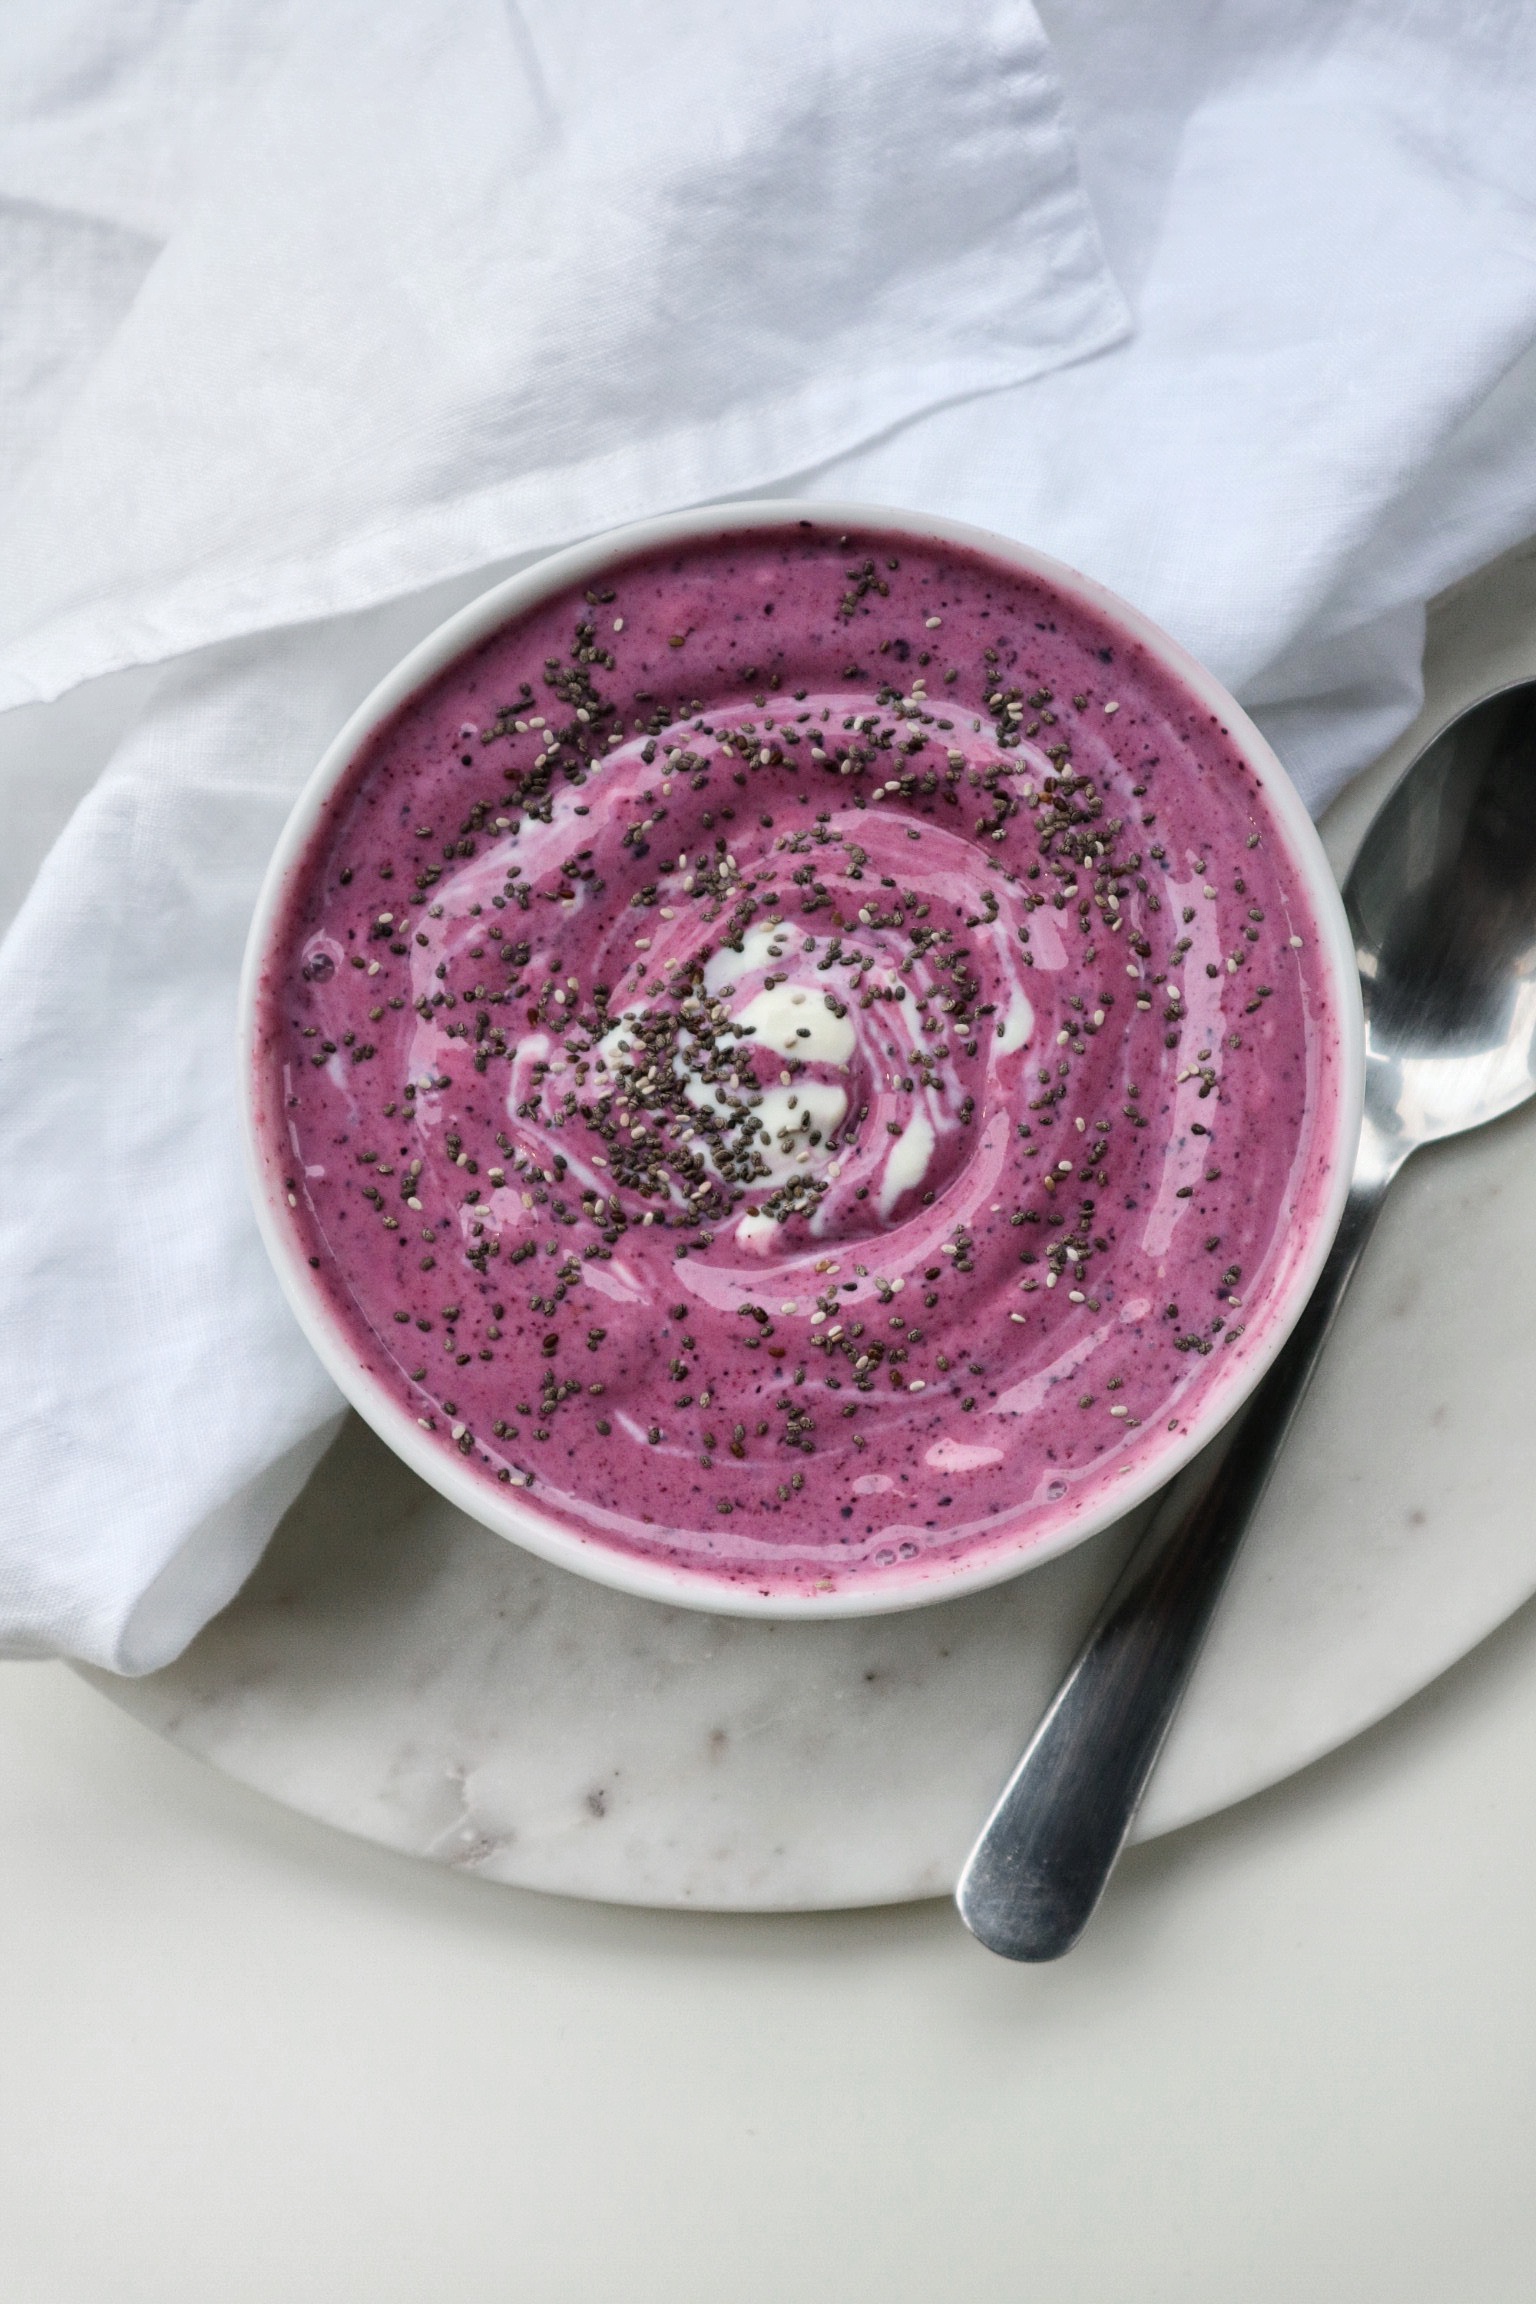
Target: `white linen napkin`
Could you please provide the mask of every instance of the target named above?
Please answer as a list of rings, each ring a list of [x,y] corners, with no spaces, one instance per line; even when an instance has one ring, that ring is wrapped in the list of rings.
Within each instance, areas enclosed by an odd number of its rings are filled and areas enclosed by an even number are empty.
[[[0,1650],[154,1669],[235,1590],[324,1443],[338,1406],[265,1270],[235,1160],[232,1000],[245,921],[286,804],[347,709],[446,603],[414,589],[459,571],[462,597],[510,557],[666,504],[776,488],[949,510],[1054,549],[1148,607],[1252,703],[1315,805],[1413,716],[1425,597],[1536,526],[1536,25],[1520,5],[1165,1],[1055,0],[1048,17],[1100,239],[1082,192],[1051,53],[1027,7],[759,5],[427,6],[377,24],[357,6],[145,5],[130,16],[79,0],[73,21],[0,22],[0,287],[13,286],[0,386],[18,419],[1,446],[0,695],[21,702],[123,665],[167,664],[145,713],[55,846],[0,954],[0,1070],[15,1157],[0,1222],[4,1290]]]
[[[682,502],[764,484],[948,399],[1011,383],[1109,345],[1129,324],[1081,190],[1048,48],[1028,0],[883,0],[864,6],[773,0],[726,12],[707,0],[427,0],[381,12],[372,0],[255,9],[273,35],[253,61],[249,35],[210,38],[229,0],[191,10],[161,0],[146,13],[163,35],[113,74],[140,121],[177,98],[202,116],[165,245],[12,506],[0,576],[0,707],[231,635],[355,608],[480,564]],[[67,169],[33,123],[0,148],[0,185],[65,198]],[[174,50],[201,30],[201,82]],[[119,38],[106,6],[93,30]]]

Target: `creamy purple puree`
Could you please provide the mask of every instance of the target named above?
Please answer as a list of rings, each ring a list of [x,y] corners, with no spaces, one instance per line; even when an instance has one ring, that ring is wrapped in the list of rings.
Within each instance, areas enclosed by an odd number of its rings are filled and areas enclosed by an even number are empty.
[[[765,1593],[864,1586],[1058,1528],[1163,1451],[1262,1328],[1326,1185],[1340,1043],[1309,901],[1254,775],[1205,708],[1113,621],[1026,575],[955,546],[789,526],[642,555],[516,619],[429,684],[368,745],[333,800],[298,874],[263,989],[261,1105],[303,1247],[360,1361],[462,1462],[591,1541]]]

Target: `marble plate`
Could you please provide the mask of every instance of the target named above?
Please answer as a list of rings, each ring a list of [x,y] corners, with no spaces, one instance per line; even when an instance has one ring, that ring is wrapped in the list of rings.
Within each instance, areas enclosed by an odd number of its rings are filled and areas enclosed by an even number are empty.
[[[600,1589],[515,1550],[454,1511],[350,1421],[244,1591],[175,1666],[135,1683],[90,1675],[115,1703],[238,1779],[340,1828],[494,1880],[621,1902],[760,1910],[873,1904],[944,1892],[1132,1537],[1126,1523],[1005,1587],[904,1616],[802,1625],[705,1617]],[[1369,1725],[1444,1669],[1536,1590],[1536,1413],[1536,1113],[1411,1162],[1390,1202],[1222,1611],[1137,1828],[1146,1837],[1209,1813],[1282,1777]],[[1402,760],[1460,702],[1536,665],[1536,558],[1526,555],[1443,604],[1434,624],[1429,707],[1416,732],[1351,793],[1325,829],[1340,864]]]

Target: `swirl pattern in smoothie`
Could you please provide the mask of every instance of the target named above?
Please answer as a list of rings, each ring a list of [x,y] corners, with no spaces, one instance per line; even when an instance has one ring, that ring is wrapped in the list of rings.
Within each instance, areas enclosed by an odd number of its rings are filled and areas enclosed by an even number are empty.
[[[1338,1037],[1305,890],[1252,771],[1220,726],[1140,643],[1083,601],[957,545],[839,534],[804,523],[655,552],[523,615],[430,684],[363,750],[304,857],[262,990],[261,1107],[305,1252],[358,1356],[448,1450],[578,1535],[760,1591],[838,1589],[1056,1529],[1178,1432],[1252,1338],[1295,1264],[1334,1136]]]

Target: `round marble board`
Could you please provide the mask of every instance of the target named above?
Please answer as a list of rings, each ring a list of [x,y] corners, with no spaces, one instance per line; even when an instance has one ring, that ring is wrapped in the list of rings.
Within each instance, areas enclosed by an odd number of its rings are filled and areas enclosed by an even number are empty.
[[[807,1625],[735,1620],[662,1607],[587,1584],[513,1549],[440,1500],[350,1419],[244,1590],[175,1665],[137,1682],[90,1674],[115,1703],[237,1779],[344,1830],[499,1881],[615,1901],[722,1909],[830,1908],[943,1893],[1135,1534],[1127,1523],[997,1590],[897,1617]],[[1530,1409],[1536,1326],[1536,1112],[1412,1161],[1393,1194],[1233,1583],[1138,1822],[1143,1838],[1209,1813],[1282,1777],[1369,1725],[1444,1669],[1536,1589],[1536,1417]],[[1536,665],[1536,559],[1525,553],[1443,602],[1432,627],[1429,704],[1417,730],[1349,793],[1324,830],[1339,865],[1408,754],[1462,702]]]

